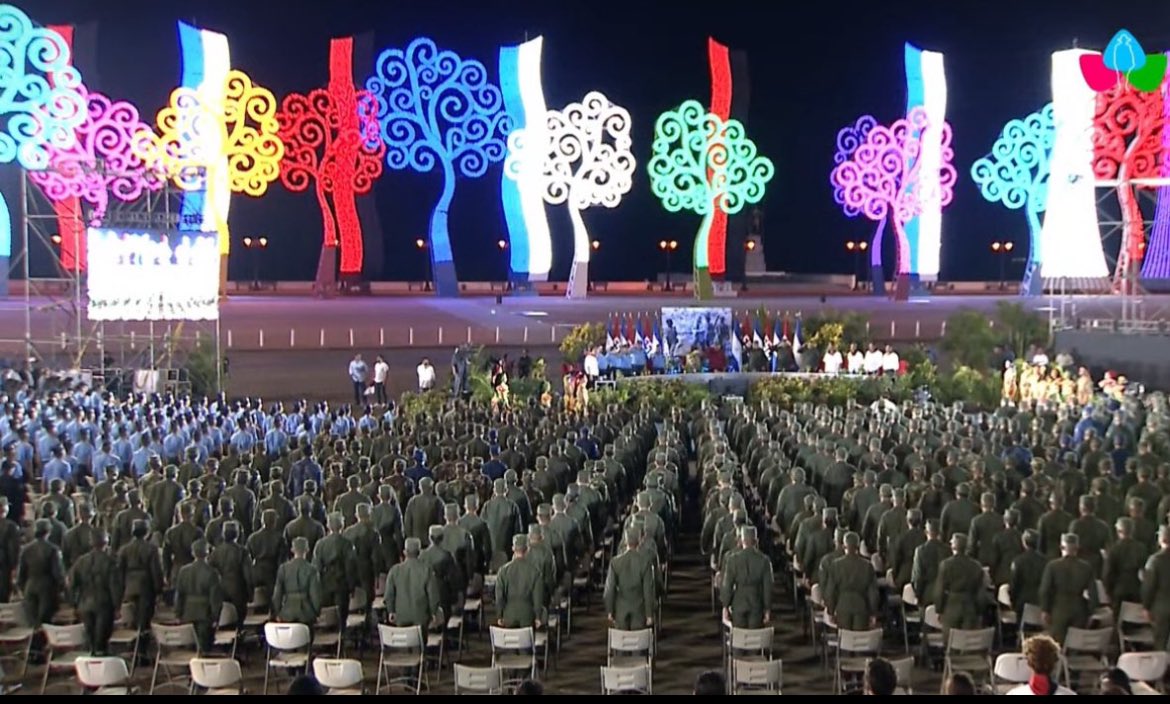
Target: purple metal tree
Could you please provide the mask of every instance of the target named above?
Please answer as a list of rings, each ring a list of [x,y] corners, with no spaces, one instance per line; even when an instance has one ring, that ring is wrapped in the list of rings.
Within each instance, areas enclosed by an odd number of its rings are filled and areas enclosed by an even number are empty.
[[[849,161],[857,150],[866,140],[870,132],[878,125],[874,117],[867,115],[859,118],[855,123],[840,130],[837,136],[837,151],[834,157],[834,166],[839,166]],[[871,269],[881,267],[881,245],[887,218],[883,216],[879,220],[870,245],[870,261]],[[846,201],[844,185],[833,181],[835,202],[841,205],[846,217],[853,218],[861,214],[861,209]]]
[[[844,139],[839,135],[837,164],[831,174],[834,196],[848,216],[859,212],[869,219],[880,223],[873,245],[875,264],[880,264],[880,239],[885,220],[892,214],[897,241],[896,274],[908,274],[910,262],[909,244],[904,225],[920,213],[922,201],[936,196],[944,207],[951,201],[957,174],[952,164],[951,129],[947,122],[942,125],[942,147],[940,155],[940,193],[927,194],[918,177],[921,169],[921,134],[928,125],[927,112],[920,106],[888,127],[879,125],[868,116],[858,120]],[[858,126],[864,127],[865,134],[856,148],[850,149],[859,132]]]

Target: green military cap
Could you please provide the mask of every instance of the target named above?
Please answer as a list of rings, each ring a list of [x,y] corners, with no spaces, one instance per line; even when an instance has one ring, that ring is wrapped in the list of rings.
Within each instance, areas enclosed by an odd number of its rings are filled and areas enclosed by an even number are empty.
[[[543,537],[543,528],[538,524],[529,524],[527,532],[530,538],[535,537]]]
[[[959,484],[956,488],[956,495],[960,497],[965,497],[969,496],[970,492],[970,486],[965,482]]]
[[[1117,530],[1127,535],[1131,535],[1133,533],[1134,527],[1133,519],[1128,517],[1119,517],[1115,524]]]
[[[208,545],[206,541],[202,539],[199,539],[194,542],[191,547],[192,553],[195,557],[206,557],[208,553]]]
[[[512,548],[515,550],[526,550],[528,547],[528,539],[526,534],[517,534],[512,536]]]
[[[1064,533],[1061,538],[1061,542],[1063,546],[1068,547],[1075,548],[1079,547],[1079,536],[1074,533]]]
[[[48,519],[42,518],[36,520],[34,524],[34,533],[39,536],[46,535],[52,531],[52,523]]]
[[[566,505],[566,499],[564,494],[557,493],[552,498],[552,503],[554,510],[563,510]]]
[[[543,503],[537,506],[536,513],[538,517],[549,517],[551,514],[551,507],[548,503]]]
[[[571,500],[578,498],[580,493],[580,489],[578,484],[574,482],[569,484],[566,489],[566,499]]]
[[[905,501],[905,490],[899,487],[893,489],[891,495],[892,499],[901,503]]]
[[[745,525],[740,528],[740,538],[744,541],[756,541],[757,537],[757,532],[755,527],[750,525]]]
[[[914,522],[921,522],[923,515],[921,510],[917,508],[912,508],[907,510],[907,520]]]
[[[504,472],[503,478],[506,482],[510,483],[514,483],[518,480],[518,475],[514,469],[509,469]]]
[[[502,479],[496,479],[493,483],[493,492],[499,495],[503,495],[507,493],[507,483]]]
[[[473,509],[478,508],[479,504],[479,496],[473,493],[464,496],[463,500],[465,508]]]
[[[932,486],[939,488],[943,487],[945,484],[945,479],[942,474],[936,473],[932,475],[930,481]]]
[[[631,524],[631,526],[625,530],[625,536],[627,544],[630,544],[640,542],[644,533],[642,526],[639,524]]]
[[[423,477],[419,483],[420,487],[424,490],[431,490],[434,486],[434,482],[432,478],[428,477]]]
[[[307,553],[309,549],[309,543],[307,539],[303,537],[298,537],[293,540],[292,549],[295,552],[300,552]]]
[[[823,510],[827,506],[827,502],[824,497],[818,495],[814,495],[814,499],[811,507],[814,512],[819,512]]]
[[[964,533],[956,533],[952,535],[951,541],[952,545],[960,551],[964,550],[968,543],[968,536]]]
[[[445,517],[449,519],[454,518],[458,518],[459,514],[459,509],[457,504],[453,502],[444,504],[444,513]]]
[[[981,496],[980,502],[981,506],[992,507],[996,506],[996,498],[994,493],[990,492],[984,492]]]
[[[821,512],[822,516],[822,519],[827,521],[832,520],[836,520],[838,516],[837,509],[832,507],[823,507]]]
[[[862,474],[862,478],[865,483],[871,484],[876,483],[877,479],[877,474],[872,470],[865,470]]]
[[[844,536],[843,544],[847,547],[853,549],[858,549],[860,546],[860,537],[857,532],[849,531]]]
[[[417,538],[412,537],[406,539],[404,542],[404,549],[406,553],[418,554],[421,550],[421,541]]]
[[[934,518],[926,520],[926,532],[936,535],[940,532],[939,520]]]
[[[431,525],[428,529],[428,536],[433,540],[441,540],[443,536],[444,531],[443,526],[439,525]]]

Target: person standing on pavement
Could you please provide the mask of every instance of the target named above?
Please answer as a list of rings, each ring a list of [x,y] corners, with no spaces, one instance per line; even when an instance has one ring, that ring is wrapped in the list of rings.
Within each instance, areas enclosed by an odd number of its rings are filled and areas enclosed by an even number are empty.
[[[373,371],[374,375],[374,385],[376,402],[380,405],[386,405],[387,401],[386,386],[387,379],[390,369],[388,364],[382,355],[378,355],[376,358]]]
[[[353,386],[354,398],[355,405],[361,405],[369,369],[361,354],[356,354],[349,364],[348,369],[348,373]]]
[[[435,384],[436,376],[435,369],[428,358],[424,358],[417,368],[418,386],[419,393],[424,393],[433,389]]]

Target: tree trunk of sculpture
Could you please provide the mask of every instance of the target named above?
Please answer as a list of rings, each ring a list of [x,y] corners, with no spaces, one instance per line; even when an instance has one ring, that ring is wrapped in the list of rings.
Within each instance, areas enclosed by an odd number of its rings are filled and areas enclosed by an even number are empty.
[[[896,301],[905,301],[909,299],[911,283],[909,268],[909,259],[910,255],[908,239],[904,229],[904,224],[896,215],[893,219],[895,232],[897,237],[896,278],[892,298]]]
[[[459,289],[448,230],[448,211],[455,189],[455,173],[452,165],[445,161],[443,165],[444,182],[443,191],[432,215],[429,233],[433,283],[437,297],[458,297]]]
[[[331,212],[328,200],[319,179],[317,179],[316,194],[323,221],[323,235],[322,244],[314,285],[316,295],[320,297],[330,297],[336,292],[337,246],[336,222]]]
[[[885,287],[885,276],[882,261],[882,249],[885,229],[888,215],[882,217],[878,222],[870,246],[870,265],[871,295],[882,297],[886,296]]]
[[[696,300],[709,300],[713,298],[713,287],[707,263],[708,234],[713,220],[714,208],[705,215],[695,239],[694,252],[694,292]]]
[[[570,192],[568,210],[573,227],[574,243],[574,256],[568,284],[567,297],[573,299],[583,299],[587,297],[588,285],[588,275],[590,252],[590,242],[587,230],[583,221],[580,209],[572,207],[572,195]]]

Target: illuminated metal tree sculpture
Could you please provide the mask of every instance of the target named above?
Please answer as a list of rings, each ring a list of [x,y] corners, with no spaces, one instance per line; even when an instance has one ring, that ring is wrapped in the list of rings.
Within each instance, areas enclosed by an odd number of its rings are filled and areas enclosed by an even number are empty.
[[[867,115],[859,118],[854,124],[842,128],[837,135],[837,150],[834,156],[834,165],[838,166],[848,161],[865,141],[869,134],[877,125],[876,119]],[[883,283],[880,273],[882,262],[882,245],[887,219],[884,215],[878,221],[870,246],[871,272],[879,272],[874,281],[874,291],[880,291],[882,287],[877,284]],[[843,185],[834,182],[834,201],[841,206],[846,217],[853,218],[861,214],[861,208],[847,202]]]
[[[950,125],[944,122],[941,135],[942,143],[939,177],[940,192],[936,194],[927,193],[919,178],[921,163],[918,158],[921,147],[919,137],[928,125],[925,109],[915,108],[904,118],[898,120],[888,127],[880,125],[871,128],[860,145],[832,170],[831,179],[835,195],[846,211],[857,210],[870,220],[881,221],[892,215],[897,241],[896,272],[902,276],[909,274],[910,250],[905,230],[905,224],[920,213],[922,201],[935,196],[944,207],[951,201],[957,174],[952,164],[951,134]]]
[[[579,103],[571,103],[562,110],[548,110],[546,116],[547,127],[533,144],[527,129],[513,131],[508,140],[509,153],[505,165],[505,173],[518,180],[529,160],[538,160],[543,170],[543,195],[546,202],[554,205],[567,204],[574,234],[574,255],[567,295],[571,298],[586,297],[591,241],[580,211],[591,206],[617,207],[625,193],[631,189],[636,162],[631,151],[630,116],[625,108],[615,105],[601,92],[592,91]]]
[[[440,51],[431,39],[417,38],[404,49],[387,49],[377,58],[374,75],[367,80],[366,88],[376,101],[382,139],[386,143],[386,165],[395,170],[411,169],[425,174],[439,167],[443,175],[443,191],[433,212],[429,232],[432,273],[437,294],[446,297],[458,295],[458,287],[448,228],[448,211],[454,194],[456,177],[477,178],[485,174],[489,166],[505,159],[507,136],[513,126],[499,88],[487,81],[486,69],[480,61],[462,58],[450,50]]]
[[[1134,88],[1126,82],[1119,82],[1111,90],[1098,94],[1094,119],[1093,146],[1093,173],[1098,182],[1105,181],[1116,187],[1123,220],[1123,237],[1114,277],[1114,290],[1131,292],[1145,249],[1143,218],[1134,189],[1150,187],[1133,184],[1131,180],[1161,177],[1163,159],[1162,134],[1164,126],[1162,92],[1147,93]]]
[[[87,105],[85,119],[75,130],[76,141],[68,148],[50,147],[49,170],[30,172],[30,180],[39,185],[50,199],[56,202],[78,196],[92,207],[90,220],[96,223],[103,218],[111,197],[126,202],[137,200],[146,192],[160,190],[166,178],[149,168],[133,149],[134,140],[149,127],[141,121],[137,109],[129,102],[112,100],[101,93],[87,91],[83,85],[79,90]]]
[[[385,148],[381,140],[373,103],[366,94],[355,90],[352,67],[353,38],[333,39],[330,45],[330,80],[328,89],[311,91],[308,95],[292,93],[285,97],[277,117],[280,124],[280,137],[285,146],[285,156],[280,165],[281,182],[293,192],[304,192],[313,181],[324,224],[322,246],[316,276],[318,292],[332,291],[335,285],[338,247],[340,242],[340,272],[343,277],[360,277],[363,267],[362,231],[355,196],[369,193],[376,178],[381,175]]]
[[[1170,275],[1170,185],[1160,185],[1157,190],[1157,196],[1154,219],[1142,266],[1141,276],[1146,289],[1156,288],[1161,291],[1166,290]],[[1163,154],[1170,150],[1170,130],[1163,128],[1162,134]],[[1163,124],[1170,119],[1170,100],[1163,99]],[[1163,159],[1162,177],[1170,176],[1170,160]]]
[[[226,257],[231,248],[226,205],[232,192],[260,198],[280,175],[280,165],[285,149],[279,135],[279,124],[276,118],[277,102],[269,90],[253,83],[248,75],[238,69],[227,72],[222,103],[214,104],[205,99],[206,92],[186,87],[177,88],[171,94],[168,106],[160,110],[156,119],[158,134],[147,131],[140,134],[135,146],[136,152],[147,164],[161,168],[179,188],[189,191],[206,190],[208,199],[217,204],[215,229],[219,234],[221,261],[221,285],[226,279]]]
[[[708,237],[714,213],[737,214],[746,205],[760,202],[774,173],[774,166],[769,159],[758,154],[755,143],[746,136],[742,124],[735,119],[724,121],[708,112],[697,101],[687,100],[676,110],[663,112],[657,119],[651,159],[648,166],[653,191],[669,212],[691,211],[704,217],[694,244],[694,270],[696,294],[700,299],[710,298],[713,294],[708,265]]]
[[[10,5],[0,5],[0,164],[15,163],[29,171],[47,168],[52,148],[68,148],[75,140],[74,130],[85,118],[85,100],[79,91],[81,76],[70,64],[70,52],[67,44],[58,34],[46,28],[36,27],[20,9]],[[12,226],[7,204],[0,194],[0,296],[7,293],[8,260],[12,251]]]
[[[1027,295],[1038,295],[1042,289],[1043,253],[1040,214],[1046,210],[1051,157],[1055,141],[1054,107],[1049,104],[1040,111],[1032,113],[1023,119],[1011,119],[1004,127],[1000,136],[993,145],[989,156],[976,160],[971,168],[972,177],[986,200],[1000,203],[1012,210],[1024,209],[1028,220],[1030,246],[1029,257],[1021,293]]]

